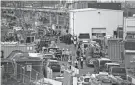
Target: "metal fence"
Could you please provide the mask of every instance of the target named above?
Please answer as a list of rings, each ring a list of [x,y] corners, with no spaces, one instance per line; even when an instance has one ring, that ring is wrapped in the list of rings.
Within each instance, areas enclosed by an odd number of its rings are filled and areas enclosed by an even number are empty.
[[[35,68],[30,68],[28,69],[27,67],[20,64],[17,64],[17,73],[16,71],[15,75],[11,76],[12,75],[8,75],[10,74],[8,73],[3,72],[2,75],[3,73],[2,80],[2,84],[9,85],[21,85],[19,84],[24,85],[33,85],[33,82],[45,77],[42,70],[40,72],[36,70],[39,69],[39,67],[44,67],[40,65],[38,65],[32,66]],[[8,72],[10,69],[6,69],[11,67],[8,67],[4,66],[3,71],[5,68]],[[37,69],[35,69],[36,67]]]

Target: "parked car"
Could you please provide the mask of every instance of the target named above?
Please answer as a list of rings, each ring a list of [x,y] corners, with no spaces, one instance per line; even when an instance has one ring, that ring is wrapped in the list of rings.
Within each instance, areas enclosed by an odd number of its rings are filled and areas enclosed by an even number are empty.
[[[47,63],[47,67],[50,67],[51,68],[53,72],[60,72],[61,68],[61,67],[58,61],[56,60],[48,60]]]

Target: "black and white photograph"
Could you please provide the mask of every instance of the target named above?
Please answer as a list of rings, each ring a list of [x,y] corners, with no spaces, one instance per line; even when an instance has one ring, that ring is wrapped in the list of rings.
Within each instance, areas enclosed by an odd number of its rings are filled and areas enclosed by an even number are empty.
[[[1,65],[0,72],[0,85],[135,85],[135,0],[1,0],[0,15],[1,15],[0,22],[0,37],[1,41],[0,43],[1,57],[0,61]]]

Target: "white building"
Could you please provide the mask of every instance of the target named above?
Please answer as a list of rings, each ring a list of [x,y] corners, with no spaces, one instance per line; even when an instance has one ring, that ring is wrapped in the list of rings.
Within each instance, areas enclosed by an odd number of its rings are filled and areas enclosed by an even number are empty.
[[[121,10],[117,10],[103,9],[87,8],[86,9],[82,9],[70,10],[70,30],[71,34],[74,34],[78,36],[80,32],[81,33],[90,33],[90,37],[93,38],[91,37],[93,34],[94,38],[95,36],[100,37],[103,35],[111,35],[111,36],[113,35],[113,31],[115,31],[116,30],[118,26],[123,26],[123,11]]]
[[[125,37],[130,38],[135,38],[135,16],[133,17],[125,17],[124,20],[124,39]]]

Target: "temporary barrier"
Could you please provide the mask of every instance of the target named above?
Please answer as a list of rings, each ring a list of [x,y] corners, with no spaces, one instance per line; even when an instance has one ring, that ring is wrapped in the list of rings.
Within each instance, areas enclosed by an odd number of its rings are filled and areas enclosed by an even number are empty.
[[[122,41],[121,43],[122,39],[109,39],[108,42],[108,55],[111,60],[116,61],[121,61],[122,60],[122,56],[121,53],[124,52],[124,44]]]
[[[79,74],[79,69],[78,69],[73,66],[71,66],[71,70],[72,70],[74,75]]]
[[[133,84],[135,84],[135,77],[133,77],[129,75],[127,75],[128,81],[129,81]]]
[[[73,77],[73,85],[77,85],[78,80],[77,77]]]
[[[72,75],[72,71],[70,70],[65,70],[64,72],[63,85],[72,85],[73,81],[72,83],[73,80]]]
[[[51,68],[47,67],[47,78],[52,79],[52,73],[53,73]]]

